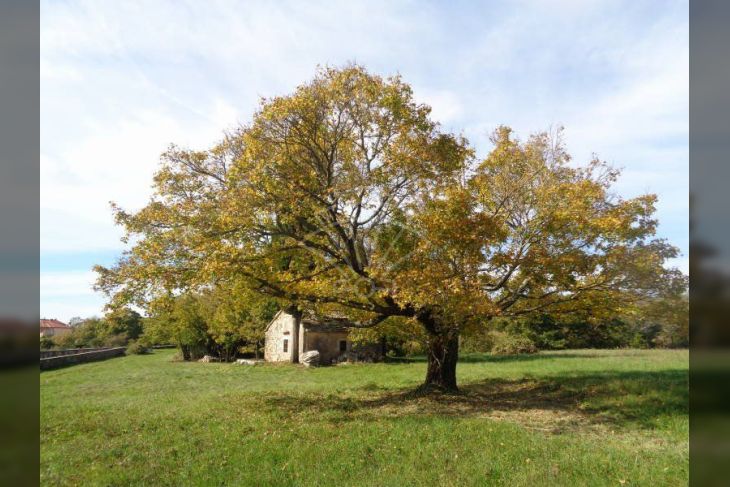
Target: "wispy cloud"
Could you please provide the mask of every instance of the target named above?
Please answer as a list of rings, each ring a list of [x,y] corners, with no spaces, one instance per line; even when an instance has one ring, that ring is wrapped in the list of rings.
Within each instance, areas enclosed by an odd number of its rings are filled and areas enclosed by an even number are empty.
[[[41,2],[41,253],[67,254],[121,249],[119,229],[114,227],[108,205],[111,199],[128,208],[139,208],[150,196],[150,182],[160,153],[171,143],[202,149],[219,139],[224,131],[250,119],[259,97],[284,94],[311,77],[317,65],[357,61],[382,74],[399,73],[414,86],[416,98],[433,106],[433,114],[447,129],[466,134],[483,156],[489,148],[488,135],[498,124],[510,124],[522,135],[563,123],[569,148],[580,163],[595,153],[626,170],[618,189],[627,197],[647,190],[659,194],[660,233],[686,249],[687,222],[688,112],[688,25],[686,0],[663,2],[661,10],[650,1],[529,1],[509,2],[324,1],[242,2],[218,0],[207,2],[100,2],[82,0]]]
[[[41,304],[40,315],[43,317],[67,320],[74,316],[87,317],[99,314],[104,304],[103,297],[93,292],[92,288],[95,278],[95,273],[88,271],[71,271],[67,272],[42,272],[40,276],[40,298]]]

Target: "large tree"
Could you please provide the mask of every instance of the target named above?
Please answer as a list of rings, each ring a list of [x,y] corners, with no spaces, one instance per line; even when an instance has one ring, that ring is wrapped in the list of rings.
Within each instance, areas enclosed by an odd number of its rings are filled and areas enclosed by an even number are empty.
[[[651,239],[655,230],[653,195],[624,200],[609,192],[618,173],[595,160],[583,167],[573,166],[557,135],[539,134],[521,143],[503,126],[494,133],[492,152],[480,163],[465,139],[445,132],[430,117],[430,108],[414,101],[410,87],[398,77],[382,79],[357,66],[321,70],[312,81],[297,88],[292,95],[263,100],[252,121],[206,152],[171,147],[163,156],[151,203],[134,214],[115,208],[117,219],[135,243],[114,268],[99,268],[98,286],[120,303],[133,302],[142,306],[158,296],[243,279],[254,290],[329,319],[346,321],[356,327],[373,327],[392,317],[418,322],[427,333],[429,346],[426,386],[455,390],[459,333],[487,324],[492,317],[547,312],[559,313],[588,308],[597,314],[631,305],[637,298],[659,292],[668,278],[662,264],[677,251],[664,241]]]

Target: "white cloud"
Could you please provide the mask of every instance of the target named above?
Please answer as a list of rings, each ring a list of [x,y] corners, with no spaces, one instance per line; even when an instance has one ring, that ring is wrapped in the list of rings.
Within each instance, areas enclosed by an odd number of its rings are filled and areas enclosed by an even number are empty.
[[[457,123],[464,110],[462,103],[459,97],[455,92],[447,90],[431,90],[427,88],[423,89],[415,87],[415,97],[419,102],[429,105],[432,109],[431,115],[433,119],[437,120],[447,126]]]
[[[60,298],[83,295],[91,295],[92,291],[92,287],[96,277],[96,274],[90,271],[72,271],[70,272],[49,272],[41,273],[40,278],[40,293],[41,297],[54,298]]]
[[[40,273],[40,300],[41,304],[40,315],[45,318],[56,318],[67,323],[73,317],[83,317],[100,316],[104,314],[105,298],[101,295],[93,291],[93,286],[98,275],[92,271],[53,271]],[[140,312],[143,311],[133,307]]]
[[[237,112],[222,100],[217,100],[208,108],[210,123],[206,119],[183,123],[168,114],[144,110],[135,114],[121,113],[118,120],[90,120],[87,127],[72,144],[64,144],[58,149],[42,149],[40,183],[41,251],[74,250],[88,250],[120,247],[118,240],[120,233],[113,225],[109,201],[113,200],[126,208],[140,208],[149,198],[153,173],[157,167],[159,156],[171,142],[194,148],[205,148],[223,135],[221,127],[234,126],[237,121]]]
[[[72,301],[72,300],[61,301],[47,300],[42,303],[40,314],[40,318],[53,319],[57,319],[68,324],[71,319],[75,317],[88,318],[96,316],[103,316],[103,303],[99,303],[85,304],[77,299]]]
[[[160,153],[171,143],[202,149],[217,141],[224,131],[250,119],[259,97],[285,94],[312,76],[316,65],[359,61],[380,74],[400,73],[414,88],[415,98],[433,106],[433,116],[449,130],[465,133],[483,156],[488,147],[488,134],[499,124],[512,125],[521,136],[559,124],[565,125],[568,148],[581,163],[595,153],[626,170],[617,188],[628,196],[649,190],[660,194],[661,232],[686,241],[687,192],[688,74],[687,2],[666,2],[661,10],[639,2],[565,0],[465,5],[457,9],[445,4],[402,1],[237,2],[228,0],[164,2],[100,2],[83,0],[41,3],[41,253],[121,249],[108,204],[111,199],[130,209],[141,207],[149,197],[151,181]]]
[[[685,275],[689,275],[689,258],[685,256],[669,259],[664,267],[671,268],[676,268],[683,272]]]
[[[74,316],[88,317],[101,314],[104,303],[103,297],[93,292],[92,287],[96,277],[95,273],[88,271],[70,271],[66,272],[42,272],[40,276],[40,297],[41,307],[40,311],[41,317],[50,318],[56,318],[66,322]]]

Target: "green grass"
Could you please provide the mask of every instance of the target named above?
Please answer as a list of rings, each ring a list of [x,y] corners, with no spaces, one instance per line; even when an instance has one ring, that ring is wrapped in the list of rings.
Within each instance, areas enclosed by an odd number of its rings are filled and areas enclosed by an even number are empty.
[[[425,363],[418,361],[306,369],[292,365],[247,366],[172,362],[174,351],[162,350],[146,356],[131,356],[41,373],[41,480],[44,485],[100,485],[403,486],[420,485],[469,486],[498,485],[521,486],[556,485],[685,485],[688,480],[688,352],[667,350],[567,351],[517,357],[464,356],[458,367],[461,394],[421,396],[412,393],[425,374]]]

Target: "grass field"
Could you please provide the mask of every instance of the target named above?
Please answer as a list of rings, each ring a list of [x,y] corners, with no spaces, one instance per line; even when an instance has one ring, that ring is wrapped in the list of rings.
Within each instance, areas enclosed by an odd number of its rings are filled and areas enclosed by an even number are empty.
[[[517,357],[464,356],[457,370],[462,392],[458,395],[417,396],[411,393],[424,377],[425,364],[419,361],[306,369],[292,365],[247,366],[172,362],[174,350],[161,350],[146,356],[131,356],[41,373],[41,481],[43,485],[98,485],[405,486],[418,485],[471,486],[494,485],[524,486],[561,485],[685,485],[688,481],[688,352],[669,350],[564,351]]]

